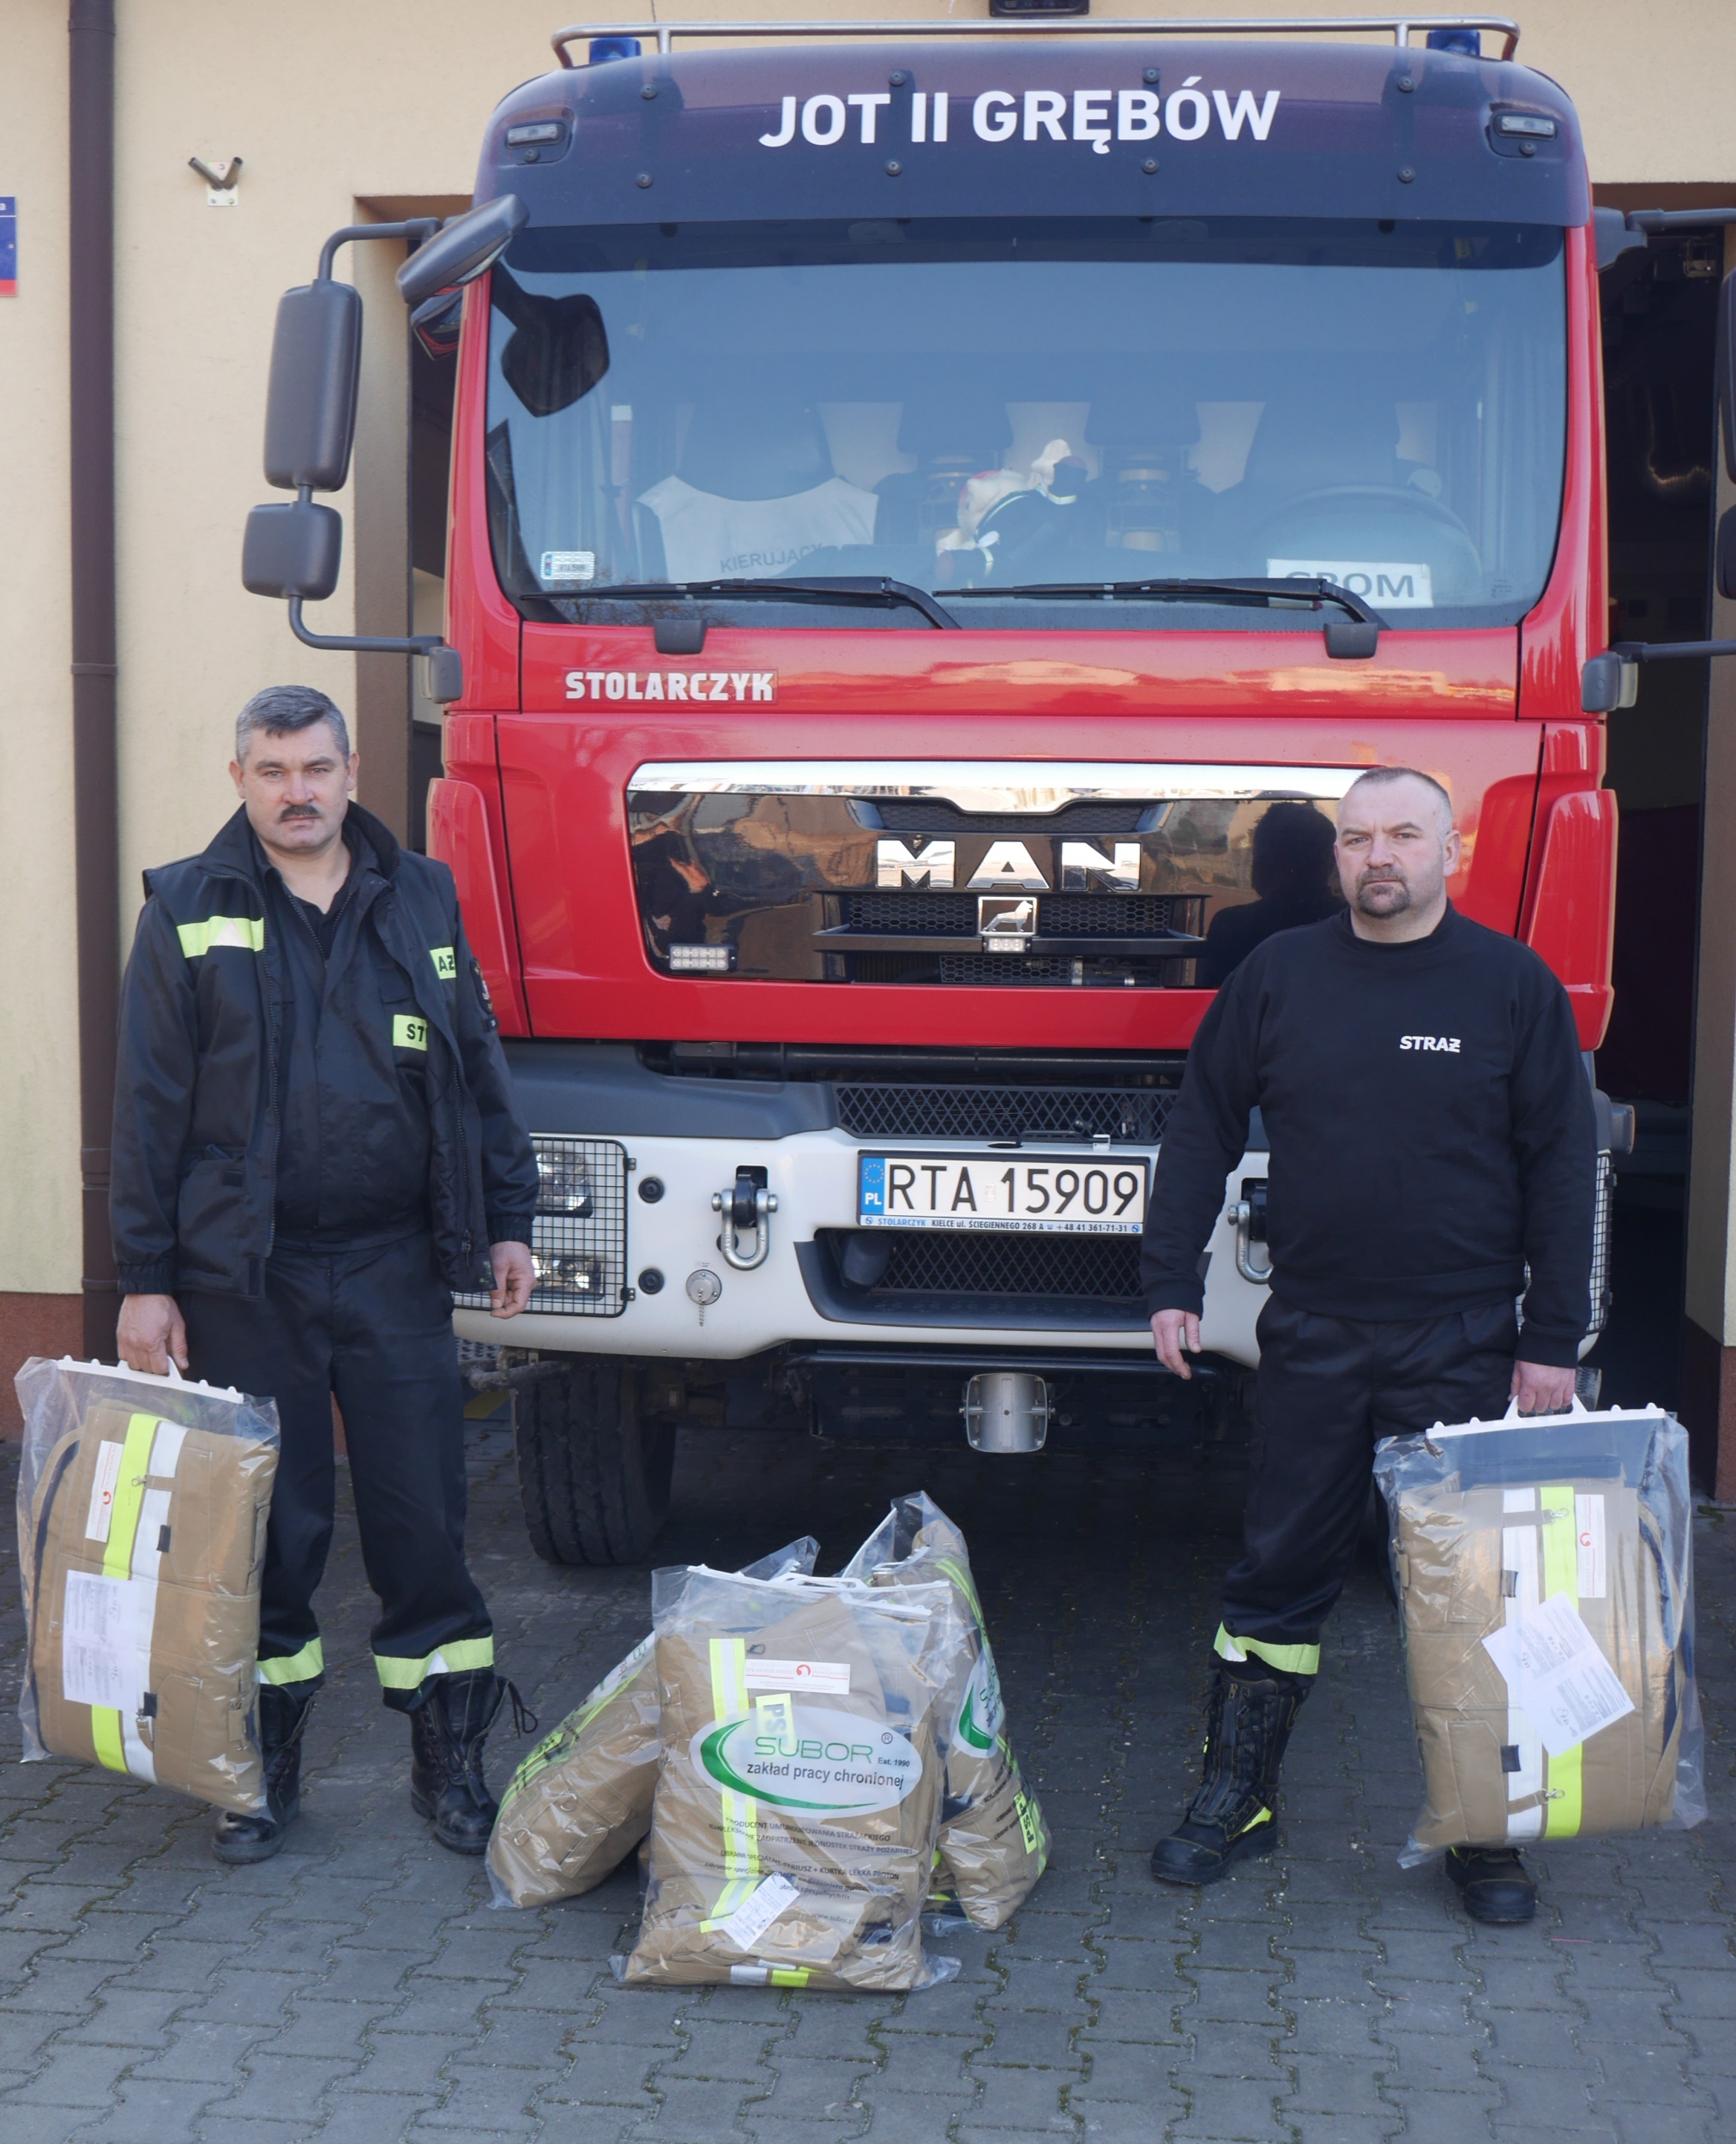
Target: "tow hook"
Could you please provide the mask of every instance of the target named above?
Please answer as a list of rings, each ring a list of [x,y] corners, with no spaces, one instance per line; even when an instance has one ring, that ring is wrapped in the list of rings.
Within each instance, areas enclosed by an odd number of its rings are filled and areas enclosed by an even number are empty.
[[[1244,1179],[1241,1199],[1230,1204],[1227,1216],[1235,1229],[1235,1264],[1239,1275],[1255,1286],[1269,1285],[1274,1269],[1269,1256],[1263,1266],[1253,1263],[1252,1245],[1256,1243],[1264,1245],[1267,1235],[1267,1182],[1263,1179]]]
[[[732,1189],[712,1194],[711,1208],[724,1217],[718,1248],[727,1265],[738,1271],[754,1270],[766,1261],[769,1249],[769,1216],[778,1210],[778,1198],[760,1181],[765,1171],[739,1167]],[[739,1246],[743,1232],[752,1231],[756,1239],[753,1252],[744,1255]]]

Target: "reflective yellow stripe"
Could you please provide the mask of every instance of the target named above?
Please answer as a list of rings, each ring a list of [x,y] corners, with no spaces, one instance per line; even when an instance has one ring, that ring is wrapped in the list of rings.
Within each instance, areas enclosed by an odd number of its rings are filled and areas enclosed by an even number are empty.
[[[1577,1533],[1574,1491],[1570,1485],[1549,1485],[1540,1488],[1539,1497],[1542,1558],[1542,1598],[1562,1593],[1577,1611]],[[1545,1837],[1576,1836],[1582,1821],[1582,1744],[1547,1760]]]
[[[485,1638],[449,1641],[426,1656],[418,1659],[374,1655],[381,1685],[387,1689],[413,1689],[431,1676],[465,1672],[494,1666],[494,1647],[491,1635]]]
[[[725,1887],[713,1907],[712,1922],[726,1918],[757,1882],[761,1868],[755,1807],[751,1798],[726,1789],[720,1791]],[[714,1639],[708,1643],[714,1720],[719,1725],[746,1714],[750,1709],[745,1678],[745,1643],[742,1639]]]
[[[259,1683],[279,1686],[313,1678],[323,1673],[324,1666],[322,1640],[317,1635],[292,1655],[258,1659],[257,1677]]]
[[[937,1558],[937,1568],[964,1596],[980,1629],[984,1623],[980,1600],[967,1572],[955,1561],[949,1557]]]
[[[191,960],[218,948],[232,948],[256,952],[262,951],[265,941],[264,919],[242,917],[214,916],[199,922],[178,925],[178,935],[184,955]]]
[[[455,980],[456,973],[455,949],[450,945],[430,949],[431,956],[437,979],[443,980]]]
[[[110,1533],[104,1553],[103,1575],[124,1581],[130,1576],[133,1554],[152,1442],[160,1418],[140,1412],[130,1417],[124,1442],[112,1509]]]
[[[133,1555],[151,1448],[160,1418],[141,1412],[130,1417],[124,1437],[111,1513],[110,1532],[103,1558],[103,1576],[124,1581],[130,1577]],[[115,1707],[91,1707],[92,1739],[99,1762],[105,1768],[122,1774],[127,1771],[121,1713]]]
[[[1320,1649],[1318,1645],[1279,1645],[1246,1637],[1233,1636],[1221,1623],[1213,1646],[1217,1655],[1233,1663],[1243,1663],[1251,1655],[1284,1673],[1313,1676],[1319,1672]]]
[[[393,1016],[392,1031],[393,1046],[425,1051],[428,1045],[428,1022],[419,1015],[396,1015]]]
[[[1231,1835],[1236,1838],[1244,1835],[1263,1823],[1270,1822],[1273,1819],[1273,1812],[1269,1808],[1263,1805],[1249,1821]]]
[[[803,1987],[807,1985],[811,1976],[809,1968],[783,1968],[773,1967],[769,1973],[769,1984],[775,1986]]]

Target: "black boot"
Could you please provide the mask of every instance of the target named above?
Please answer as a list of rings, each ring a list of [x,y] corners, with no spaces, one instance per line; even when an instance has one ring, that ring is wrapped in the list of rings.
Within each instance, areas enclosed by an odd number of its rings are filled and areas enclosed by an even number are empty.
[[[1505,1846],[1450,1848],[1445,1857],[1445,1874],[1461,1894],[1468,1913],[1477,1921],[1497,1925],[1520,1925],[1534,1919],[1537,1905],[1537,1884],[1525,1869],[1518,1850]]]
[[[479,1856],[485,1852],[498,1806],[487,1788],[483,1763],[484,1741],[511,1686],[486,1669],[432,1677],[422,1701],[410,1714],[413,1745],[411,1802],[417,1814],[432,1819],[437,1841],[455,1852]],[[521,1710],[514,1691],[515,1719]]]
[[[1284,1750],[1313,1678],[1280,1673],[1255,1660],[1234,1668],[1218,1659],[1209,1695],[1203,1780],[1181,1824],[1152,1851],[1151,1872],[1162,1882],[1199,1885],[1217,1881],[1239,1859],[1268,1852],[1276,1842],[1277,1780]]]
[[[225,1810],[219,1815],[212,1839],[214,1856],[225,1864],[246,1864],[269,1859],[282,1849],[288,1825],[298,1816],[300,1802],[299,1773],[302,1737],[313,1709],[316,1692],[298,1696],[288,1688],[263,1683],[260,1688],[258,1715],[266,1795],[266,1810],[254,1815]]]

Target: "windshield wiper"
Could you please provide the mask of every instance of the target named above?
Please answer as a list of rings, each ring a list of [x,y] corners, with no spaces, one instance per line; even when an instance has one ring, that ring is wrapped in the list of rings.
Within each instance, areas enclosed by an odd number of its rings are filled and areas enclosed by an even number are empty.
[[[573,592],[569,599],[648,599],[696,601],[706,597],[776,598],[797,595],[886,604],[903,604],[919,611],[937,629],[960,629],[959,622],[919,587],[883,576],[819,575],[798,579],[758,578],[725,578],[677,583],[623,584]]]
[[[996,597],[1181,601],[1223,599],[1233,602],[1303,604],[1317,612],[1326,605],[1335,605],[1348,616],[1323,621],[1327,654],[1348,659],[1375,654],[1378,634],[1388,623],[1353,592],[1325,578],[1316,578],[1166,579],[1101,582],[1072,581],[976,587],[948,591],[949,599]]]

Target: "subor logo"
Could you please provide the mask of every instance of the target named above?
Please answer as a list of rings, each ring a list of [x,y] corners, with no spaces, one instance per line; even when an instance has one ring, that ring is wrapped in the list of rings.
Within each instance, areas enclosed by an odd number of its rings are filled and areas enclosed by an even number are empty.
[[[998,1673],[986,1640],[969,1679],[955,1725],[955,1739],[982,1756],[993,1751],[1004,1720]]]
[[[856,1816],[895,1807],[920,1781],[923,1762],[906,1735],[862,1716],[802,1702],[793,1706],[793,1730],[787,1733],[763,1731],[756,1713],[700,1731],[690,1742],[690,1762],[706,1783],[783,1809]]]

